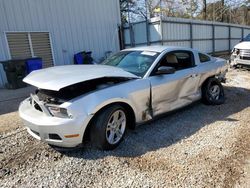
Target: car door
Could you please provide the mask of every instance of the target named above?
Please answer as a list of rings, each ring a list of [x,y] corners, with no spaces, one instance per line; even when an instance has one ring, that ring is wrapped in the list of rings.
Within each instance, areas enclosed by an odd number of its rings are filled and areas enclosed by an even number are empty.
[[[182,50],[176,50],[178,51],[173,51],[166,53],[156,66],[149,77],[151,85],[151,92],[152,110],[154,116],[159,114],[173,110],[189,104],[193,101],[199,98],[199,94],[197,92],[196,86],[198,82],[198,78],[194,71],[195,64],[195,60],[194,55],[192,51]],[[161,66],[170,66],[176,69],[175,73],[171,74],[167,74],[159,75],[156,74],[157,70]]]

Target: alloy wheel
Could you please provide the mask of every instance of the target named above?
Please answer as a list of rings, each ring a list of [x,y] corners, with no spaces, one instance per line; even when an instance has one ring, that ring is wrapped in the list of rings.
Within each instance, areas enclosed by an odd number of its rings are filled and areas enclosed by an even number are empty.
[[[126,117],[125,112],[121,110],[116,110],[118,111],[113,112],[109,119],[108,123],[106,127],[106,138],[108,142],[108,143],[113,145],[119,142],[122,138],[124,134],[126,127],[126,121],[127,121]]]

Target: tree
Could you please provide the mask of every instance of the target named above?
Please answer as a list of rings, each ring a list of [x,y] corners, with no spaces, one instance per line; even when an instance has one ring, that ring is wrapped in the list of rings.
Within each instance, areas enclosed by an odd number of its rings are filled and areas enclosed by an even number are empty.
[[[122,18],[122,22],[124,23],[136,21],[143,19],[143,20],[147,19],[147,3],[154,0],[138,0],[140,1],[134,0],[120,0],[120,6]]]
[[[122,23],[125,23],[131,21],[129,20],[130,18],[130,13],[134,12],[132,11],[133,9],[136,5],[135,1],[133,0],[120,0],[120,7]]]
[[[182,0],[182,4],[185,6],[186,12],[191,18],[194,18],[196,14],[199,7],[198,0],[187,0],[189,1],[185,0]]]
[[[121,6],[121,11],[123,23],[131,21],[131,22],[135,21],[144,20],[157,16],[161,16],[176,17],[198,19],[215,21],[241,24],[245,24],[250,25],[250,18],[249,20],[250,12],[250,0],[215,0],[211,1],[205,0],[120,0]]]

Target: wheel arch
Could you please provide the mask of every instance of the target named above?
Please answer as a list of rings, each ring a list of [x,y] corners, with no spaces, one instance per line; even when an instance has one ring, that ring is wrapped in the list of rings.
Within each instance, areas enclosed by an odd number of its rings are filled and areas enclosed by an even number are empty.
[[[224,94],[224,90],[220,80],[215,76],[211,76],[213,77],[208,77],[203,83],[201,87],[202,99],[203,103],[209,105],[219,105],[224,103],[225,99]],[[209,94],[208,90],[209,90],[208,88],[212,85],[210,84],[215,84],[213,83],[220,85],[218,86],[222,89],[221,90],[219,94],[219,99],[213,100],[215,99],[210,99],[210,97],[208,97],[208,92]]]
[[[202,90],[203,88],[208,81],[209,79],[213,79],[217,77],[214,75],[212,76],[210,76],[205,79],[202,83],[200,87]]]
[[[93,116],[90,120],[86,128],[85,129],[83,137],[83,141],[86,140],[88,140],[90,135],[90,129],[92,125],[93,127],[93,123],[96,117],[106,109],[113,105],[119,105],[123,107],[126,111],[126,113],[128,116],[128,128],[133,129],[135,129],[136,123],[136,117],[134,109],[131,105],[126,102],[122,101],[115,101],[117,102],[112,102],[101,107],[102,108],[97,109]]]

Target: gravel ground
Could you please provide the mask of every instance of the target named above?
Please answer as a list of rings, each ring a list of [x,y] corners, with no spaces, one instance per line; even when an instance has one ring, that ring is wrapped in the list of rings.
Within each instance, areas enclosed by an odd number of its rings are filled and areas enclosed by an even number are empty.
[[[5,131],[0,134],[0,187],[125,187],[249,187],[250,173],[250,71],[236,70],[231,70],[228,74],[228,82],[224,85],[227,98],[225,104],[218,106],[206,106],[199,102],[181,110],[147,124],[137,127],[135,131],[129,131],[123,143],[116,150],[106,152],[93,149],[88,143],[82,148],[66,151],[58,151],[45,144],[38,141],[29,136],[21,126],[21,122],[15,112],[0,116],[0,127],[5,127],[15,123],[14,130],[1,129]]]

